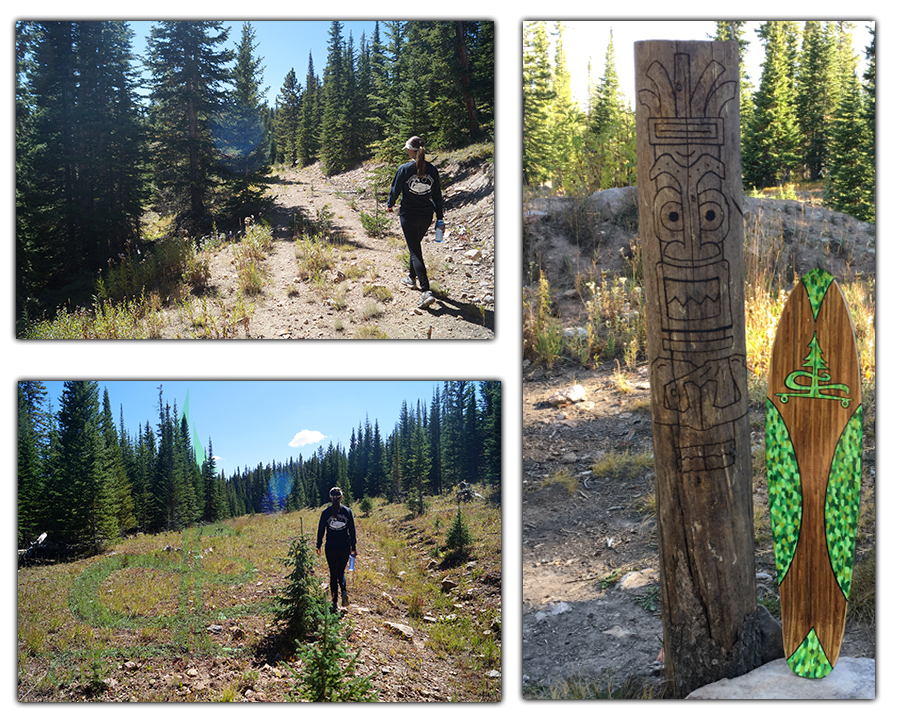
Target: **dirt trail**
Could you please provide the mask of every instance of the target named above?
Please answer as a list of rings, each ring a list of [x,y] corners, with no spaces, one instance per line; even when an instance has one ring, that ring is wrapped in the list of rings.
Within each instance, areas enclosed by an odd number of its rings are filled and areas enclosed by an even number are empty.
[[[250,609],[265,607],[285,586],[287,570],[266,564],[245,581],[226,587],[209,584],[197,619],[172,617],[170,626],[181,631],[180,637],[166,630],[106,627],[76,620],[66,611],[66,627],[89,628],[104,645],[102,658],[90,661],[95,675],[85,681],[86,664],[69,672],[59,662],[79,662],[85,651],[69,651],[64,655],[22,655],[26,648],[20,633],[18,692],[19,702],[218,702],[280,702],[290,699],[298,683],[284,663],[286,642],[270,613],[234,613],[235,605]],[[410,600],[415,594],[412,571],[398,570],[397,556],[384,552],[378,541],[361,548],[353,574],[348,572],[349,606],[339,610],[349,633],[346,649],[359,655],[354,674],[369,677],[380,702],[500,701],[502,677],[499,664],[480,667],[464,660],[467,655],[449,650],[439,644],[457,619],[479,626],[501,646],[501,578],[499,553],[444,569],[433,553],[435,542],[428,526],[439,511],[436,505],[426,519],[385,513],[392,535],[403,542],[406,566],[422,571],[453,601],[452,614],[435,612],[428,601],[422,602],[420,615],[411,617]],[[54,566],[21,569],[18,583],[19,589],[55,586],[62,575]],[[199,550],[166,547],[159,555],[194,560],[201,551],[219,549],[214,536],[206,536]],[[327,590],[327,566],[324,555],[316,559],[314,572]],[[264,548],[275,524],[253,535],[252,548]],[[114,576],[104,580],[100,594],[123,583]],[[370,520],[363,515],[356,520],[364,539]],[[139,579],[150,569],[123,569]],[[441,505],[440,511],[452,515],[456,506]],[[127,556],[124,550],[103,556]],[[464,505],[472,515],[477,504]],[[169,567],[171,577],[180,569]],[[178,641],[193,643],[186,649]],[[240,525],[255,526],[252,519]]]
[[[393,339],[491,339],[494,334],[494,291],[493,164],[437,160],[444,182],[446,237],[441,244],[428,237],[423,243],[424,260],[439,301],[424,311],[417,308],[422,292],[405,288],[401,283],[407,272],[403,257],[407,250],[396,218],[389,219],[388,232],[383,238],[368,236],[360,220],[360,212],[375,213],[370,174],[376,167],[370,163],[331,177],[322,174],[319,164],[282,171],[270,179],[269,192],[275,203],[270,216],[276,243],[263,264],[267,279],[261,293],[248,298],[253,313],[234,327],[234,337],[261,339],[350,339],[368,334]],[[296,231],[304,218],[308,221],[328,220],[331,228],[326,237],[336,250],[336,262],[318,284],[301,276],[296,254]],[[215,251],[210,260],[209,306],[231,311],[238,302],[238,279],[230,244]],[[169,311],[163,337],[193,337],[189,320],[177,308]]]

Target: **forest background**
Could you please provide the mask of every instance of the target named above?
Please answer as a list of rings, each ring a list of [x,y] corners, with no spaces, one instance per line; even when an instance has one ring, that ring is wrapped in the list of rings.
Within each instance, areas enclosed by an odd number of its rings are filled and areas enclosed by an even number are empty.
[[[331,487],[341,487],[347,505],[371,509],[375,498],[404,503],[415,513],[424,512],[424,497],[450,492],[464,480],[479,484],[487,498],[500,503],[501,387],[499,381],[450,381],[434,384],[430,398],[408,399],[395,393],[396,414],[388,420],[366,417],[304,455],[298,452],[282,459],[262,460],[227,473],[217,459],[212,436],[201,440],[186,397],[181,405],[166,398],[165,383],[159,383],[156,419],[129,429],[125,422],[125,407],[147,409],[147,390],[119,401],[117,415],[106,387],[92,381],[66,381],[56,401],[42,381],[19,381],[17,501],[18,548],[24,549],[43,532],[52,532],[52,550],[61,558],[96,554],[123,536],[183,529],[202,522],[216,522],[249,514],[314,509],[326,503]],[[323,382],[305,387],[308,404],[295,406],[294,421],[310,415],[302,411],[329,399],[337,404],[339,386]],[[222,415],[238,431],[253,413],[236,404]],[[255,406],[276,405],[294,397],[297,385],[285,381],[275,388],[277,398]],[[303,431],[311,441],[324,440],[321,433]],[[225,383],[220,395],[230,398],[230,385]],[[372,383],[372,398],[381,396],[373,390],[386,383]]]
[[[765,188],[780,187],[782,195],[794,195],[793,183],[824,181],[824,205],[872,223],[875,218],[875,23],[840,21],[767,21],[758,23],[731,20],[683,23],[696,31],[705,27],[705,39],[736,40],[740,48],[741,152],[745,193],[754,194]],[[590,58],[603,69],[597,82],[588,71],[588,88],[578,90],[585,101],[578,103],[572,84],[572,71],[567,61],[565,23],[527,22],[524,29],[523,62],[524,127],[523,182],[526,188],[542,187],[571,196],[585,196],[599,189],[635,185],[636,172],[633,88],[620,85],[618,67],[621,62],[630,70],[631,47],[621,55],[616,53],[615,29],[627,28],[630,37],[642,37],[640,22],[611,24],[603,60]],[[759,58],[762,47],[760,68],[749,68],[748,57]],[[868,34],[862,57],[859,53],[860,34]],[[654,33],[666,32],[665,24],[652,23]],[[607,25],[598,21],[597,30],[605,30]]]

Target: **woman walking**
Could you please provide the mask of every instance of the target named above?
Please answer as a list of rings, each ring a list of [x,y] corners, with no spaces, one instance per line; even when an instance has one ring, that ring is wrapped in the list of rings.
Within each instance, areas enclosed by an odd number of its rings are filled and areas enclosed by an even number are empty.
[[[431,225],[432,218],[435,214],[439,224],[443,224],[443,203],[438,172],[434,165],[426,161],[424,141],[419,136],[413,136],[406,143],[405,148],[411,160],[398,168],[391,186],[387,206],[390,213],[398,197],[402,197],[399,212],[400,223],[410,255],[409,274],[402,284],[415,290],[416,279],[423,294],[418,307],[426,308],[436,301],[431,291],[422,253],[421,242]]]
[[[353,514],[349,508],[341,504],[342,492],[340,488],[335,487],[330,490],[331,505],[321,512],[318,529],[316,547],[317,555],[321,555],[322,538],[325,537],[325,552],[330,574],[330,588],[332,599],[332,610],[337,611],[338,589],[342,593],[342,606],[347,607],[350,601],[348,597],[345,570],[350,556],[356,557],[356,535]]]

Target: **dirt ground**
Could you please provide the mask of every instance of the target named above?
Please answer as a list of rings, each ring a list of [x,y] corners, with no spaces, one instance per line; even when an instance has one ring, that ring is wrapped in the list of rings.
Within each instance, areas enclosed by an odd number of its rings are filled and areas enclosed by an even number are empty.
[[[448,567],[431,555],[435,542],[428,527],[436,508],[427,517],[389,516],[388,523],[410,553],[409,565],[420,568],[454,600],[454,614],[435,614],[425,603],[420,617],[409,615],[410,585],[404,571],[395,571],[397,564],[376,545],[359,552],[355,571],[346,573],[351,604],[338,610],[349,631],[347,650],[360,654],[353,674],[370,678],[380,702],[499,702],[502,680],[500,667],[460,666],[462,655],[434,645],[432,631],[444,618],[468,618],[490,628],[484,633],[501,643],[501,575],[499,558],[472,559]],[[206,630],[188,635],[196,645],[188,651],[164,643],[169,633],[158,634],[159,648],[148,647],[144,630],[96,630],[107,654],[102,664],[94,663],[103,678],[91,689],[85,688],[81,677],[65,672],[65,656],[58,659],[48,675],[45,657],[21,655],[25,645],[19,641],[20,667],[17,688],[19,702],[220,702],[281,702],[296,697],[297,681],[285,665],[287,643],[281,627],[268,615],[216,616],[214,602],[207,602]],[[228,600],[250,606],[270,602],[285,586],[286,571],[279,567],[277,572],[261,570],[253,579],[227,589]],[[46,585],[61,574],[51,567],[31,567],[20,574],[19,587]],[[327,590],[328,572],[324,555],[316,559],[315,574]],[[356,519],[362,536],[366,535],[367,517]],[[467,513],[486,504],[466,503]],[[231,606],[222,598],[217,609],[227,611]],[[200,645],[207,636],[216,649]],[[300,665],[288,654],[288,664]],[[84,627],[74,619],[69,626]]]
[[[285,170],[272,177],[268,189],[275,202],[271,215],[276,245],[263,264],[268,278],[261,293],[252,297],[253,314],[237,327],[235,336],[256,339],[352,339],[361,328],[375,325],[389,339],[491,339],[494,333],[494,196],[492,163],[437,158],[445,205],[445,240],[437,244],[430,235],[422,242],[426,265],[438,302],[427,309],[417,309],[422,292],[404,287],[400,281],[408,275],[400,256],[407,251],[395,210],[386,237],[369,237],[360,220],[360,212],[375,213],[370,176],[376,165],[366,164],[344,173],[325,177],[318,164]],[[300,277],[295,250],[295,222],[302,215],[313,221],[323,213],[332,217],[331,242],[341,241],[340,262],[328,273],[331,290],[345,287],[344,304],[340,305]],[[237,298],[239,284],[229,244],[214,252],[210,265],[211,278],[206,296],[218,296],[216,304],[231,310]],[[169,307],[162,338],[191,337],[190,325],[176,307]],[[392,294],[377,315],[370,315],[372,297],[364,295],[364,285],[386,286]],[[363,276],[352,274],[351,267],[367,270]]]
[[[592,371],[565,365],[548,373],[541,368],[526,369],[523,391],[523,679],[525,697],[547,697],[565,681],[589,682],[614,689],[636,679],[651,688],[662,688],[662,632],[658,595],[659,582],[655,514],[647,505],[654,487],[652,464],[629,475],[595,476],[591,471],[595,462],[612,453],[648,453],[652,451],[648,381],[646,367],[627,375],[627,392],[620,389],[615,361]],[[772,598],[778,593],[770,537],[762,536],[755,555],[759,599]],[[875,628],[848,620],[841,656],[875,657]],[[586,390],[585,402],[559,407],[547,402],[558,391],[563,391],[578,383]],[[754,509],[767,510],[768,496],[764,474],[754,474]],[[763,410],[752,409],[753,447],[762,445]],[[865,464],[864,491],[874,486],[874,472]],[[572,475],[563,480],[559,471]]]
[[[651,455],[650,391],[646,363],[628,372],[614,360],[592,370],[564,362],[548,370],[525,361],[523,387],[523,691],[525,698],[571,697],[588,683],[601,689],[629,688],[629,698],[662,689],[662,626],[659,614],[659,579],[655,515],[652,503],[654,480]],[[529,208],[536,213],[530,222],[526,203],[526,248],[539,259],[557,293],[555,307],[564,327],[582,325],[583,308],[569,291],[575,274],[589,272],[594,264],[612,274],[621,273],[630,241],[638,232],[601,219],[589,244],[572,244],[570,215],[561,201],[537,199]],[[788,231],[784,258],[800,269],[816,262],[829,267],[839,279],[848,274],[875,275],[874,228],[826,210],[797,202],[746,200],[745,220],[770,226],[782,240],[786,230],[803,228],[804,239]],[[756,563],[758,598],[772,600],[777,594],[771,539],[766,532],[758,536]],[[875,657],[875,627],[848,620],[841,656]],[[596,476],[591,469],[598,460],[615,453],[629,453],[645,463],[626,473]],[[863,465],[863,497],[874,495],[874,441],[866,441]],[[764,471],[753,471],[754,511],[768,511],[768,495]],[[761,406],[751,406],[752,447],[758,451],[763,446],[764,414]],[[577,384],[585,389],[583,402],[559,406],[549,402],[554,395]],[[821,250],[840,241],[845,253],[837,257]],[[874,531],[867,532],[857,551],[874,545]]]

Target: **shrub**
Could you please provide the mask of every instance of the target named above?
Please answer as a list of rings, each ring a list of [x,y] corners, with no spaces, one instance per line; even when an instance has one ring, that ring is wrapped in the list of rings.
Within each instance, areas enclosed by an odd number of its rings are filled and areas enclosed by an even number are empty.
[[[462,516],[462,510],[459,505],[457,516],[447,535],[446,548],[458,557],[462,557],[467,553],[473,542],[473,538]]]
[[[354,674],[359,652],[351,656],[346,647],[347,629],[341,623],[339,614],[326,609],[316,632],[315,643],[298,643],[297,654],[303,665],[301,674],[288,667],[299,681],[297,692],[301,699],[318,702],[347,702],[356,701],[371,702],[377,700],[370,678]]]
[[[315,631],[326,610],[325,600],[322,594],[321,580],[313,574],[314,560],[310,543],[304,535],[292,541],[287,557],[280,560],[286,567],[292,568],[283,590],[276,597],[275,612],[276,622],[284,622],[286,633],[291,639],[304,638]]]

